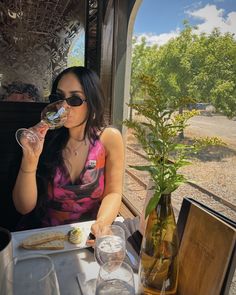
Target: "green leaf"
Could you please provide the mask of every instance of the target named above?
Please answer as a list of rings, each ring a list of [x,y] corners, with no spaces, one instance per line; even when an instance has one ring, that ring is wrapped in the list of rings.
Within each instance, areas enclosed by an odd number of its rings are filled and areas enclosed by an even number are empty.
[[[154,170],[152,169],[155,169],[155,167],[151,165],[135,166],[137,165],[129,165],[130,168],[133,168],[140,171],[146,171],[150,172]]]
[[[161,196],[160,192],[155,192],[153,196],[149,201],[146,208],[145,213],[145,218],[154,210],[157,205],[159,201]]]

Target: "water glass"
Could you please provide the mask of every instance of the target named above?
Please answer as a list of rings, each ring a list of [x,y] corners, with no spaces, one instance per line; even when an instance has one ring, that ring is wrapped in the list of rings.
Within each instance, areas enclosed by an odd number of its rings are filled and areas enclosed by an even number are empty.
[[[119,263],[115,261],[111,261],[113,262],[108,262],[102,265],[100,268],[96,284],[96,291],[95,295],[131,295],[135,295],[134,277],[132,268],[125,262]]]
[[[12,252],[13,254],[12,245],[12,238],[11,234],[7,229],[0,227],[0,291],[1,289],[1,285],[4,278],[4,270],[6,266],[12,259]]]
[[[56,274],[53,262],[49,256],[45,255],[25,255],[27,256],[16,257],[11,260],[8,264],[5,270],[5,277],[2,285],[2,289],[0,293],[2,295],[60,295],[58,283]]]
[[[97,235],[96,237],[95,248],[94,247],[95,258],[99,265],[101,265],[107,262],[116,260],[116,261],[120,263],[124,260],[126,251],[125,233],[124,231],[120,226],[116,225],[107,225],[109,226],[104,226]]]

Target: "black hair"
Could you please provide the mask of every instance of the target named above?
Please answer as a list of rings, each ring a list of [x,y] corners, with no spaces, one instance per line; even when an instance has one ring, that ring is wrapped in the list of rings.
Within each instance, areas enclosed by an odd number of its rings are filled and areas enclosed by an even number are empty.
[[[63,159],[62,152],[66,145],[69,139],[69,133],[67,128],[63,127],[62,128],[51,131],[47,133],[43,150],[39,161],[37,177],[38,199],[35,212],[39,219],[41,218],[44,213],[46,203],[48,199],[48,186],[50,182],[53,187],[53,182],[57,166],[58,167],[62,167],[63,163]],[[104,98],[99,79],[96,73],[89,69],[80,66],[78,67],[70,67],[61,72],[56,78],[53,83],[51,94],[55,94],[59,82],[63,76],[69,73],[73,73],[77,78],[83,88],[88,106],[88,115],[86,124],[84,137],[87,136],[92,143],[97,139],[99,130],[100,132],[104,126]]]
[[[56,94],[58,84],[62,77],[67,74],[71,73],[75,75],[80,83],[84,91],[88,106],[88,117],[85,129],[85,134],[90,138],[88,139],[94,138],[99,130],[104,126],[104,98],[99,79],[96,73],[91,70],[81,66],[70,67],[66,69],[58,75],[53,84],[51,94]]]

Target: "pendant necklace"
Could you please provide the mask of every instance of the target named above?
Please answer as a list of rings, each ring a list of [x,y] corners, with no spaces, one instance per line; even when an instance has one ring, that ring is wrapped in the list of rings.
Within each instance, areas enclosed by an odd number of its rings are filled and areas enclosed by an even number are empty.
[[[86,139],[83,139],[81,142],[80,140],[78,146],[74,149],[70,149],[70,150],[73,154],[74,156],[78,156],[80,153],[80,148],[84,145],[86,145]]]

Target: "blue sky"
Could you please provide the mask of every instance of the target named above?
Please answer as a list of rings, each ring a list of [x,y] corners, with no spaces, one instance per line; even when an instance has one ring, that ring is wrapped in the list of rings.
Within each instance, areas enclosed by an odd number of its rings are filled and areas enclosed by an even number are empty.
[[[137,14],[134,26],[134,34],[140,38],[145,35],[148,44],[157,44],[161,45],[166,43],[171,37],[176,37],[183,28],[183,20],[185,19],[189,20],[190,24],[199,26],[198,32],[203,32],[210,33],[214,27],[218,27],[222,33],[228,32],[236,34],[236,0],[205,0],[201,1],[187,0],[143,0]]]

